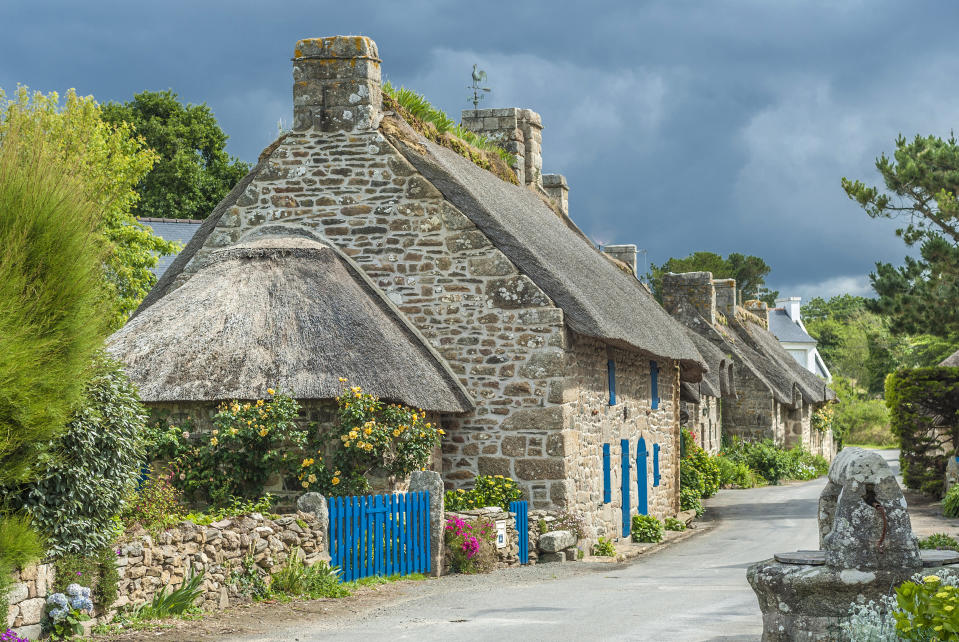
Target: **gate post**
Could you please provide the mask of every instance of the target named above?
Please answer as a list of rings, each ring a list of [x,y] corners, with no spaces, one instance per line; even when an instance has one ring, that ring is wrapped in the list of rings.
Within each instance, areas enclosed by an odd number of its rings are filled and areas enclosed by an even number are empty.
[[[444,559],[444,524],[445,520],[444,487],[440,474],[433,471],[412,471],[409,487],[409,492],[428,491],[430,499],[430,540],[431,576],[438,577],[442,575]]]

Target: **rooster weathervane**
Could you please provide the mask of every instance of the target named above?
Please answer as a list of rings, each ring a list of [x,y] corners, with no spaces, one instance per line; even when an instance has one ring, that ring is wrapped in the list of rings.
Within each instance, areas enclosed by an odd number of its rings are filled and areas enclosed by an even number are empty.
[[[473,103],[474,109],[478,109],[478,104],[485,96],[484,92],[491,92],[490,88],[481,86],[480,83],[486,82],[487,76],[486,71],[477,69],[477,64],[473,64],[472,78],[473,82],[467,89],[472,89],[473,93],[472,98],[467,99]]]

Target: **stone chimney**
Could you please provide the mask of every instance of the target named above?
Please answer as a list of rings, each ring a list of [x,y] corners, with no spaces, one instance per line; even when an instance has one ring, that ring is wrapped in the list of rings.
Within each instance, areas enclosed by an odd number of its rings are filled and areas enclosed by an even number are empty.
[[[769,318],[768,313],[768,306],[764,301],[756,300],[752,300],[746,301],[744,305],[745,309],[760,319],[766,328],[768,328],[768,322]]]
[[[496,109],[462,110],[462,126],[491,139],[516,157],[516,161],[513,168],[521,185],[543,187],[542,166],[542,121],[539,114],[529,109],[508,108]]]
[[[293,91],[294,109],[293,130],[298,131],[312,130],[328,132],[344,132],[370,130],[378,126],[382,102],[380,61],[376,44],[369,38],[361,36],[334,36],[334,37],[302,39],[296,43],[293,61],[294,82]]]
[[[633,244],[626,244],[624,245],[604,245],[601,250],[609,256],[622,262],[629,266],[634,276],[637,274],[636,271],[637,245]]]
[[[662,294],[663,306],[671,315],[678,316],[680,305],[685,304],[684,308],[694,310],[706,320],[710,325],[715,325],[716,319],[717,299],[711,272],[690,272],[688,273],[667,273],[662,276]]]
[[[564,215],[569,216],[568,196],[569,188],[564,176],[560,174],[548,174],[542,176],[542,184],[543,188],[552,201],[554,202]]]
[[[716,305],[717,309],[730,319],[734,318],[737,301],[736,282],[734,279],[715,279],[713,283],[716,295]]]
[[[793,322],[799,322],[800,320],[801,297],[790,297],[786,298],[780,298],[775,301],[776,306],[784,308],[787,315]]]

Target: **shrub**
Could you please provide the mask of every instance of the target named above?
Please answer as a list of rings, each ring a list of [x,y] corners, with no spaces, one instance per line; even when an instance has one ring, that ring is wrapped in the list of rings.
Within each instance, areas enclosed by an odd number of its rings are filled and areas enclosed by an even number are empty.
[[[497,556],[495,545],[495,526],[491,520],[481,518],[471,523],[456,517],[447,520],[444,532],[446,547],[447,558],[453,572],[466,573],[488,572],[495,567]]]
[[[683,531],[687,529],[685,522],[672,517],[667,517],[664,521],[664,526],[666,530],[675,531]]]
[[[447,510],[455,511],[482,508],[489,506],[498,506],[508,511],[510,503],[519,499],[522,495],[517,483],[510,478],[499,475],[492,476],[477,476],[474,481],[474,488],[470,490],[459,489],[446,492],[445,497],[445,506]]]
[[[735,463],[743,463],[769,483],[778,484],[779,480],[787,476],[791,465],[790,457],[787,452],[775,446],[771,440],[767,440],[756,442],[748,442],[740,440],[734,438],[733,443],[724,451],[726,456]]]
[[[181,492],[171,482],[172,474],[168,471],[158,475],[152,475],[144,482],[143,486],[131,494],[126,503],[120,517],[125,528],[130,528],[136,525],[140,525],[155,535],[181,520],[186,511],[180,503]]]
[[[758,475],[748,467],[748,465],[742,462],[735,462],[728,458],[723,456],[717,456],[715,460],[720,473],[720,483],[722,487],[752,488],[758,485]]]
[[[890,410],[891,430],[898,437],[901,449],[900,460],[902,474],[907,487],[938,497],[942,496],[946,459],[959,440],[959,368],[937,367],[898,370],[886,378],[885,401]]]
[[[798,445],[786,452],[787,456],[787,465],[783,472],[785,477],[790,479],[809,480],[823,476],[828,472],[829,464],[827,460],[821,456],[812,454]]]
[[[264,579],[264,575],[259,568],[252,553],[248,553],[241,562],[241,567],[232,569],[228,580],[229,584],[241,594],[256,600],[267,598],[270,594],[270,588]]]
[[[944,533],[936,533],[919,540],[919,547],[922,549],[933,549],[952,550],[959,551],[959,542],[954,538]]]
[[[83,405],[77,410],[64,435],[50,445],[59,455],[47,465],[43,479],[22,487],[19,497],[24,507],[32,516],[34,525],[48,536],[49,551],[55,555],[70,553],[89,555],[110,544],[114,535],[114,517],[121,512],[124,502],[140,476],[145,454],[143,431],[146,415],[133,387],[117,362],[101,356],[96,363],[95,376],[87,386]]]
[[[687,487],[680,487],[680,506],[681,510],[694,510],[697,517],[702,516],[705,511],[701,499],[701,495],[696,489]]]
[[[306,596],[312,599],[345,597],[350,595],[349,589],[341,584],[340,579],[341,570],[330,566],[326,562],[318,561],[312,566],[307,566],[303,560],[299,548],[295,548],[291,550],[288,562],[281,570],[273,574],[269,587],[271,593],[295,596]]]
[[[613,557],[617,554],[613,543],[609,538],[603,537],[599,537],[598,542],[593,547],[593,556]]]
[[[75,583],[82,582],[91,588],[93,602],[106,610],[117,600],[119,576],[116,565],[117,551],[111,546],[107,546],[91,555],[66,554],[54,560],[55,576],[54,588],[61,592],[68,591],[69,587]]]
[[[682,462],[695,469],[701,476],[701,497],[706,498],[713,496],[718,490],[720,486],[720,473],[716,458],[711,456],[702,448],[696,444],[692,434],[684,429],[683,433],[684,453]]]
[[[705,490],[705,482],[702,474],[689,459],[683,459],[680,463],[680,487],[694,491],[699,498],[703,497]]]
[[[959,517],[959,485],[954,486],[948,491],[943,499],[943,514],[948,517],[954,518]]]
[[[954,639],[959,628],[959,594],[959,588],[943,582],[937,575],[928,575],[919,582],[911,581],[905,582],[896,589],[896,599],[898,608],[893,614],[896,621],[896,632],[906,640]]]
[[[664,534],[664,529],[663,524],[657,517],[650,515],[633,515],[631,522],[631,534],[633,542],[654,543],[662,541]]]

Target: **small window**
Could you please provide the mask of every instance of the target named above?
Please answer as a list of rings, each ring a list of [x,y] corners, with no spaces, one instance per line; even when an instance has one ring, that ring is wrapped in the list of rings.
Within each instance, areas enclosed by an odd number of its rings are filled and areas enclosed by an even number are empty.
[[[658,409],[659,405],[658,386],[658,365],[656,361],[650,361],[651,392],[651,409]]]
[[[603,503],[611,503],[611,472],[610,449],[610,444],[606,442],[603,446],[603,481],[604,485],[603,490]]]
[[[608,373],[609,403],[610,406],[616,405],[616,389],[615,366],[615,360],[609,359],[607,363]]]

